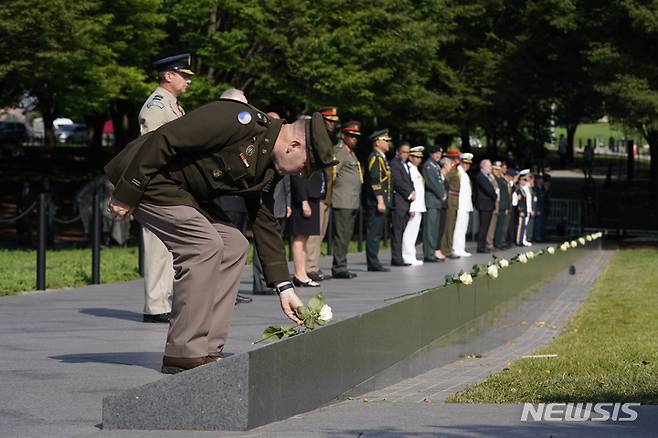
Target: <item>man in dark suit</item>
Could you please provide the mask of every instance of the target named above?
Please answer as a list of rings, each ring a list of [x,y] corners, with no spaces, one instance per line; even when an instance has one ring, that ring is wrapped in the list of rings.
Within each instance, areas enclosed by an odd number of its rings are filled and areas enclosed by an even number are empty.
[[[496,202],[497,194],[491,182],[490,176],[492,169],[491,161],[487,159],[483,159],[480,163],[480,170],[475,179],[475,185],[476,189],[475,198],[475,203],[479,213],[479,225],[477,253],[483,253],[492,252],[486,246],[486,242],[487,234]]]
[[[391,216],[392,226],[391,263],[394,266],[410,266],[410,263],[404,263],[402,256],[402,239],[408,218],[410,203],[415,200],[415,193],[413,183],[411,179],[407,161],[410,153],[410,142],[401,142],[396,149],[396,156],[391,160],[390,164],[393,186],[393,203]]]

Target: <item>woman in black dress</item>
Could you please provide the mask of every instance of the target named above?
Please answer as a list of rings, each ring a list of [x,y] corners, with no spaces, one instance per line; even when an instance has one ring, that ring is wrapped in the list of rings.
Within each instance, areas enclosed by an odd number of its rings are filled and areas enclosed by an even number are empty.
[[[291,249],[293,255],[295,272],[292,279],[294,286],[309,287],[318,287],[321,285],[309,278],[306,271],[306,243],[310,235],[320,235],[319,203],[326,193],[326,183],[324,179],[324,172],[316,172],[311,177],[297,176],[291,177],[292,209],[291,233],[293,237]]]

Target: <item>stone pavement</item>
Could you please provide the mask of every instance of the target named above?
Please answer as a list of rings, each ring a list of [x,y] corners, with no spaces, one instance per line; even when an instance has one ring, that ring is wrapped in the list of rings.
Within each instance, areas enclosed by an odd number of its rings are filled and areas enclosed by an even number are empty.
[[[166,326],[141,323],[142,281],[1,298],[0,311],[0,436],[15,437],[97,436],[101,437],[182,436],[346,436],[393,436],[450,434],[450,428],[472,425],[475,433],[484,417],[474,410],[477,406],[459,409],[454,405],[401,400],[397,403],[384,400],[387,391],[372,394],[373,401],[349,400],[245,433],[194,432],[104,431],[98,429],[102,398],[164,377],[158,372],[166,330]],[[488,254],[442,264],[429,264],[411,268],[393,268],[392,273],[366,273],[362,254],[354,254],[348,259],[360,277],[353,281],[332,280],[323,283],[322,289],[338,320],[385,305],[384,298],[402,293],[416,291],[442,283],[443,276],[489,260]],[[232,354],[254,348],[251,343],[268,324],[284,323],[274,297],[257,296],[253,303],[238,306],[227,347]],[[462,362],[464,366],[479,370],[452,381],[459,387],[497,368],[510,355],[482,352],[485,360]],[[520,408],[505,406],[481,407],[485,412],[517,412],[512,417],[489,423],[492,427],[517,424]],[[439,368],[411,380],[417,389],[428,388],[429,383],[438,381],[432,372],[441,373]],[[242,283],[243,293],[250,289],[250,270],[246,268]],[[397,386],[400,394],[413,394],[412,386]],[[306,299],[318,290],[304,289],[300,293]],[[518,252],[513,249],[498,256],[509,257]],[[328,268],[331,259],[324,258],[321,267]],[[444,385],[433,388],[437,392],[448,387]],[[459,367],[459,362],[448,366]]]

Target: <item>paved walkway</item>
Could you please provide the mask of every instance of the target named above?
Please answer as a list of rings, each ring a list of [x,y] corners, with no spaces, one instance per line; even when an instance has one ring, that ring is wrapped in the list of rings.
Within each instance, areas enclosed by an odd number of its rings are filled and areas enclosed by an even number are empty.
[[[520,408],[512,406],[472,406],[446,405],[438,402],[444,395],[491,372],[524,351],[530,351],[550,338],[575,306],[567,300],[582,301],[598,271],[608,256],[598,254],[597,262],[578,267],[578,274],[572,278],[581,280],[580,295],[566,293],[546,325],[530,329],[526,336],[534,341],[514,340],[513,347],[483,354],[483,359],[460,361],[358,399],[343,402],[245,433],[102,431],[97,428],[101,415],[102,397],[162,378],[158,372],[166,330],[166,326],[141,323],[142,281],[0,298],[0,437],[71,437],[157,437],[262,436],[434,436],[445,433],[449,436],[466,436],[454,433],[469,430],[479,437],[481,432],[518,424]],[[446,275],[488,260],[488,254],[446,263],[393,269],[391,273],[366,273],[362,254],[350,255],[350,264],[360,276],[353,281],[335,280],[324,282],[322,289],[338,320],[385,305],[384,298],[437,285]],[[238,306],[227,346],[229,352],[238,353],[255,347],[250,344],[268,324],[284,323],[274,297],[257,296],[253,303]],[[243,274],[243,293],[250,289],[250,269]],[[301,293],[306,299],[318,290],[302,289]],[[510,257],[518,251],[511,250],[498,256]],[[321,267],[328,268],[330,258],[324,258]],[[536,331],[550,334],[541,336]],[[555,281],[567,281],[562,277]]]

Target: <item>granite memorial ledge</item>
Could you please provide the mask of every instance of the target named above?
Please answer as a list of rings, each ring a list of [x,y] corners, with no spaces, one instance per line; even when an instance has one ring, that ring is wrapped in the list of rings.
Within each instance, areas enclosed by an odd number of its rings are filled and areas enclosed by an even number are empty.
[[[558,251],[553,255],[544,254],[525,264],[516,263],[503,270],[497,279],[478,275],[470,285],[453,284],[423,293],[391,301],[389,305],[343,320],[337,321],[308,333],[271,344],[175,375],[165,376],[160,380],[103,399],[103,429],[176,430],[246,430],[313,410],[348,395],[379,388],[416,375],[447,362],[469,353],[469,340],[487,330],[509,306],[521,302],[540,285],[566,270],[600,244],[598,240],[565,252]],[[486,336],[486,348],[494,348],[507,340],[502,337]]]

